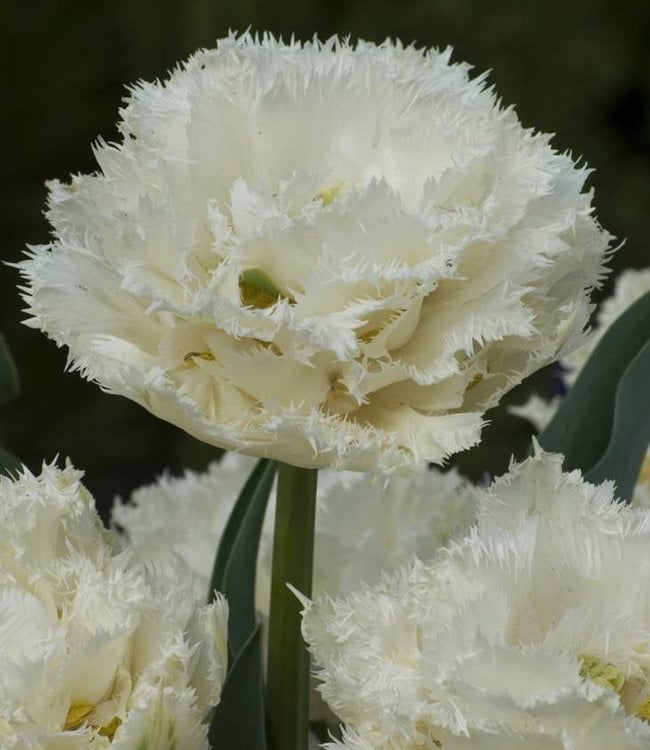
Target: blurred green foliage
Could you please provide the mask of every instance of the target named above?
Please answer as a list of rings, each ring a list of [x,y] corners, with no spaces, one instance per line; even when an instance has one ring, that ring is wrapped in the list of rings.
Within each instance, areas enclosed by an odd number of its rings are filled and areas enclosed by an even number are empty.
[[[132,0],[4,0],[0,7],[4,77],[0,87],[0,122],[3,128],[2,261],[17,261],[26,243],[47,242],[48,228],[41,214],[45,196],[44,180],[95,169],[90,144],[98,137],[116,138],[115,117],[128,82],[159,77],[199,46],[209,46],[231,29],[270,30],[285,37],[339,34],[379,41],[389,36],[426,46],[455,47],[454,58],[471,62],[478,73],[491,68],[491,79],[505,104],[515,103],[523,124],[557,134],[554,144],[597,169],[589,180],[596,190],[596,210],[603,225],[627,243],[611,263],[615,270],[649,264],[647,235],[650,202],[650,19],[647,0],[566,0],[560,4],[541,0],[317,0]],[[89,487],[104,500],[150,478],[165,467],[177,472],[185,466],[202,467],[217,450],[200,444],[123,399],[107,395],[75,374],[64,374],[65,354],[38,332],[22,327],[15,269],[0,268],[0,323],[21,372],[22,396],[3,408],[0,423],[0,442],[33,468],[58,454],[71,456],[77,465],[87,470]],[[489,433],[490,468],[496,472],[505,466],[511,448],[531,432],[526,423],[500,411]],[[467,454],[459,459],[467,472],[477,477],[482,465]],[[548,380],[538,375],[539,386],[548,388]],[[509,400],[524,398],[522,390]]]

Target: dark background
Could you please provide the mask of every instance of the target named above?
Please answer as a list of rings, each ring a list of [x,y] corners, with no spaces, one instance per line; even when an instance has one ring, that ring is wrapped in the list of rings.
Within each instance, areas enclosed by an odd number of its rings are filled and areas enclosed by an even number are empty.
[[[524,125],[557,134],[553,143],[596,169],[591,178],[599,221],[626,244],[611,263],[615,271],[650,263],[647,238],[650,203],[650,11],[646,0],[535,0],[305,0],[299,2],[260,0],[91,0],[5,0],[0,5],[0,51],[3,75],[0,105],[3,174],[2,223],[0,261],[16,261],[27,243],[46,243],[49,229],[42,215],[46,179],[95,169],[90,144],[99,136],[115,139],[117,112],[129,81],[159,77],[199,46],[210,46],[230,29],[264,31],[304,39],[338,33],[380,42],[388,36],[425,46],[455,47],[453,59],[470,61],[478,73],[488,69],[504,104],[514,104]],[[57,454],[70,457],[87,472],[87,484],[104,504],[167,467],[173,472],[202,467],[218,451],[198,443],[124,399],[107,395],[75,374],[64,374],[65,354],[39,332],[22,327],[15,269],[0,267],[0,326],[18,363],[23,394],[0,411],[0,443],[34,469]],[[495,473],[503,469],[512,447],[531,432],[527,423],[499,414],[480,451],[463,454],[458,460],[467,472],[477,477],[486,465]],[[549,377],[543,374],[535,379],[542,389],[549,387]]]

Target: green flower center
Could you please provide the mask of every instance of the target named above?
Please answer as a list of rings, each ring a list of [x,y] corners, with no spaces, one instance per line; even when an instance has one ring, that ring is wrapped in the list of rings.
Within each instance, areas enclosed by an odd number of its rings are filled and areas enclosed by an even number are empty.
[[[270,278],[261,270],[257,268],[252,268],[241,273],[239,277],[239,289],[241,302],[244,306],[251,307],[258,309],[265,309],[275,304],[281,299],[286,299],[292,303],[296,303],[287,295],[283,294]]]

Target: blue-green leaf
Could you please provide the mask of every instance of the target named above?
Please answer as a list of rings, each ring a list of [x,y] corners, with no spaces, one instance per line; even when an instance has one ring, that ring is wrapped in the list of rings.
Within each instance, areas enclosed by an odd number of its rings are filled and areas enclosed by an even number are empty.
[[[245,750],[266,750],[262,671],[261,662],[261,629],[258,625],[240,651],[230,669],[223,689],[221,699],[213,714],[208,736],[211,748],[229,748]]]
[[[598,462],[586,473],[586,479],[593,483],[599,483],[607,479],[615,479],[617,487],[617,494],[624,499],[631,499],[635,484],[650,441],[650,340],[638,354],[626,370],[619,384],[616,395],[613,426],[608,446]]]
[[[277,467],[276,463],[267,459],[262,459],[258,463],[244,487],[234,507],[223,534],[216,557],[210,587],[210,599],[217,590],[225,595],[229,605],[229,651],[235,659],[250,637],[256,626],[254,601],[255,589],[255,573],[259,543],[266,507]]]
[[[0,447],[0,474],[16,474],[21,467],[20,461],[11,453]]]
[[[18,374],[16,366],[11,356],[4,337],[0,333],[0,406],[4,404],[19,394],[20,390]]]
[[[210,587],[210,598],[214,597],[214,591],[220,591],[226,596],[229,607],[228,640],[230,665],[220,701],[213,715],[209,731],[210,745],[215,748],[228,747],[250,750],[266,750],[264,694],[259,626],[255,623],[255,575],[259,542],[266,508],[277,466],[273,461],[262,459],[258,463],[244,487],[232,511],[217,551]]]
[[[647,370],[647,355],[642,354],[650,335],[650,293],[646,293],[616,320],[601,340],[549,425],[538,439],[544,449],[565,454],[565,470],[580,469],[592,482],[597,477],[615,479],[620,495],[627,497],[638,475],[641,460],[648,444],[647,431],[639,426],[644,417],[648,422],[647,395],[650,374]]]

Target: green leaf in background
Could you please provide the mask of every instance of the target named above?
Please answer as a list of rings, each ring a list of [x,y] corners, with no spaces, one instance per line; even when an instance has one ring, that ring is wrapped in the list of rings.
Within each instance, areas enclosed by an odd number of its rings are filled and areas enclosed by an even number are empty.
[[[565,470],[580,469],[591,482],[608,478],[616,481],[619,496],[628,498],[637,478],[642,460],[648,445],[648,426],[644,421],[650,423],[648,405],[650,377],[648,366],[647,343],[650,336],[650,293],[647,293],[616,320],[599,343],[580,375],[539,440],[545,450],[563,453]]]
[[[0,333],[0,406],[2,406],[15,397],[20,393],[20,387],[17,369],[10,353],[4,337]],[[5,474],[14,474],[20,469],[21,465],[20,461],[11,453],[0,447],[0,473]]]
[[[0,407],[19,394],[20,390],[18,375],[17,369],[11,356],[4,337],[0,333]]]
[[[267,459],[260,459],[238,498],[224,531],[216,557],[208,597],[213,598],[215,589],[225,595],[229,605],[229,653],[236,659],[239,652],[248,641],[256,626],[254,601],[255,574],[259,541],[267,503],[277,467],[276,463]]]
[[[244,748],[248,750],[266,750],[264,694],[260,638],[261,631],[255,620],[255,575],[259,542],[267,504],[277,467],[276,463],[267,459],[260,459],[241,492],[228,520],[216,556],[210,586],[210,600],[215,590],[225,594],[229,607],[228,637],[229,667],[220,702],[213,715],[209,731],[209,739],[212,747]]]
[[[12,454],[0,447],[0,474],[10,474],[15,475],[21,467],[21,462]]]
[[[609,444],[598,462],[586,474],[586,479],[593,483],[600,483],[606,479],[615,479],[617,487],[617,494],[625,499],[630,499],[650,441],[650,342],[649,340],[625,371],[617,389],[613,425]]]
[[[263,695],[263,685],[261,661],[261,628],[257,626],[237,656],[229,671],[219,703],[214,712],[208,735],[211,748],[230,748],[234,750],[266,750]]]

